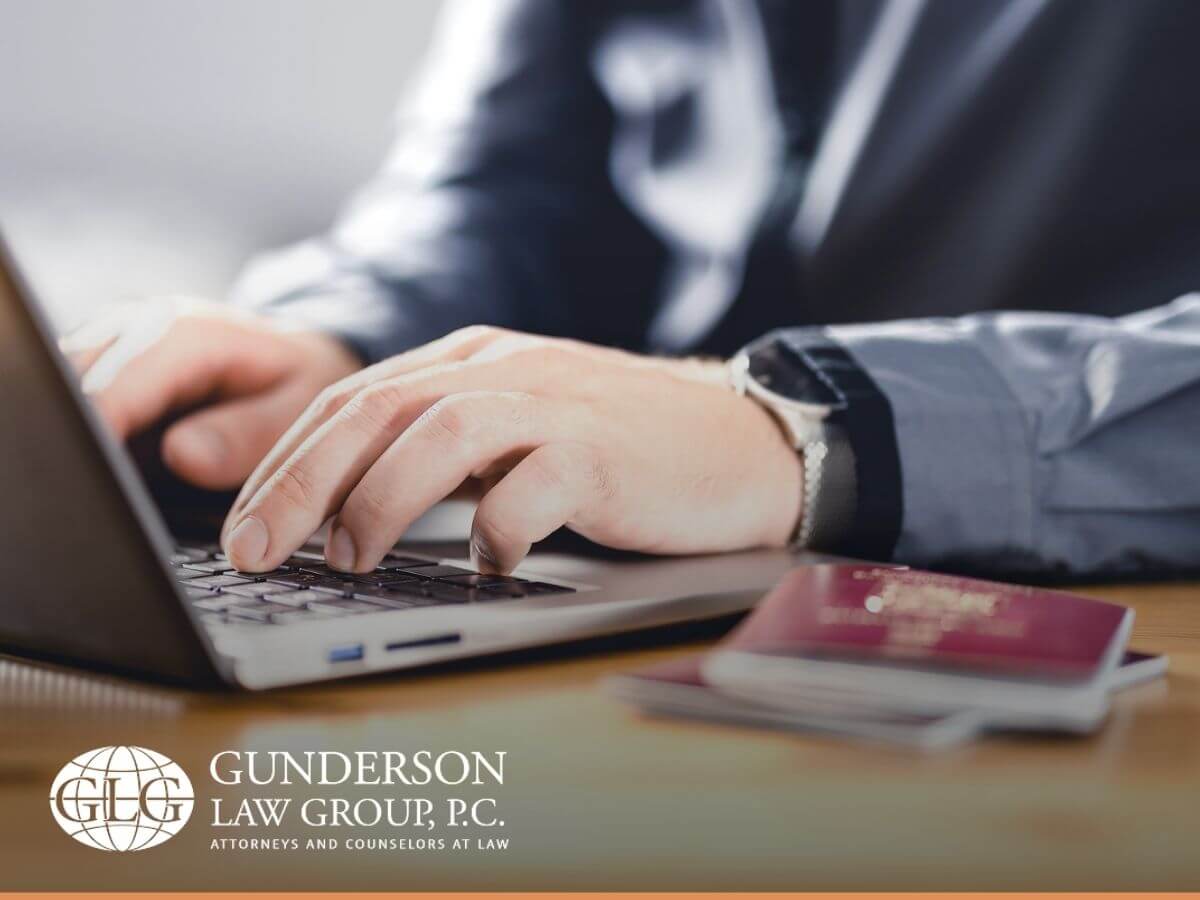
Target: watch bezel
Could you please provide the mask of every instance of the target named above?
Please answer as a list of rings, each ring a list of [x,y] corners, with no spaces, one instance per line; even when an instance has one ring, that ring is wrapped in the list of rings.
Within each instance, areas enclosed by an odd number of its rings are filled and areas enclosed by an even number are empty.
[[[731,364],[734,386],[740,393],[749,394],[776,407],[783,407],[809,420],[822,422],[838,411],[846,408],[847,404],[835,387],[825,382],[813,368],[804,364],[803,359],[776,339],[767,343],[759,342],[743,349],[734,359]],[[770,377],[785,361],[792,365],[804,367],[805,381],[832,395],[831,399],[824,401],[801,399],[778,390],[769,383],[779,379]],[[763,372],[756,372],[754,366],[756,361],[765,363],[773,368]]]

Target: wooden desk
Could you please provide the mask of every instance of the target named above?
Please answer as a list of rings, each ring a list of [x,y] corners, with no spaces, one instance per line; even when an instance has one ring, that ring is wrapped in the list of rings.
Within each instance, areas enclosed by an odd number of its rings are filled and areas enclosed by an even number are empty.
[[[7,665],[0,680],[0,888],[126,889],[382,889],[1057,888],[1061,889],[1200,888],[1200,585],[1102,588],[1090,593],[1133,605],[1138,612],[1134,646],[1172,655],[1170,677],[1119,697],[1106,729],[1090,739],[996,737],[948,754],[924,755],[822,739],[638,718],[596,689],[601,677],[698,649],[703,641],[656,648],[636,642],[600,652],[558,654],[250,696],[164,695],[157,710],[131,715],[86,698],[37,701],[32,671]],[[214,852],[210,838],[229,835],[210,826],[208,759],[222,749],[419,749],[508,750],[507,784],[495,791],[512,845],[508,852]],[[167,844],[141,854],[107,854],[77,846],[57,829],[47,809],[48,785],[63,762],[91,747],[131,743],[149,746],[175,759],[190,773],[201,800],[186,830]]]

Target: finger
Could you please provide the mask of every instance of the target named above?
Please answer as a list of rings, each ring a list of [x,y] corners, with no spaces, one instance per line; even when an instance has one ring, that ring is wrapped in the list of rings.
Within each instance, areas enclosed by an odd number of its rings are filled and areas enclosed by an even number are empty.
[[[91,394],[98,408],[118,436],[123,439],[161,418],[167,411],[196,402],[216,392],[247,393],[267,387],[279,376],[278,348],[262,340],[261,334],[227,320],[213,317],[152,321],[125,333],[92,365],[83,381],[84,391]]]
[[[247,529],[240,541],[234,541],[234,532],[274,495],[274,502],[266,503],[267,510],[286,519],[288,536],[295,529],[310,529],[300,540],[307,540],[344,500],[355,483],[405,428],[455,386],[451,363],[372,384],[347,401],[337,400],[337,411],[327,414],[318,401],[290,429],[251,474],[222,527],[221,541],[228,554],[238,553],[239,567],[251,571],[258,565],[255,552],[266,552],[268,530],[283,528],[282,522],[259,522],[260,528]],[[285,541],[282,531],[274,535],[274,541]],[[309,418],[322,420],[314,428]]]
[[[483,363],[453,362],[437,365],[369,385],[312,432],[289,457],[277,463],[280,455],[275,449],[250,478],[259,486],[242,490],[251,497],[232,509],[222,530],[222,542],[231,557],[236,554],[239,567],[250,570],[270,567],[288,555],[279,548],[290,544],[289,552],[313,534],[343,502],[359,479],[397,437],[433,404],[452,394],[477,391],[502,384],[507,390],[533,392],[550,380],[562,379],[567,358],[537,349],[526,356],[512,356]],[[279,521],[263,521],[255,512],[263,506]],[[235,540],[237,528],[254,518],[239,540]]]
[[[471,553],[473,564],[482,571],[506,574],[512,571],[528,553],[532,545],[580,517],[588,508],[603,502],[609,490],[607,479],[593,449],[580,443],[554,443],[539,447],[528,455],[483,497],[475,513],[471,534]]]
[[[389,448],[353,488],[332,523],[325,555],[331,566],[350,571],[364,571],[373,568],[417,518],[456,489],[474,471],[496,459],[517,454],[521,456],[573,429],[570,415],[543,400],[522,392],[454,394],[432,407]]]
[[[173,352],[181,341],[166,339],[166,333],[153,335],[145,331],[120,336],[89,367],[82,380],[82,386],[118,438],[123,440],[155,421],[173,407],[195,402],[211,392],[216,369],[213,358],[184,351],[180,356]]]
[[[170,427],[163,436],[162,453],[164,461],[172,471],[186,481],[210,490],[227,490],[240,486],[306,404],[311,395],[308,385],[287,381],[283,386],[262,393],[220,403],[187,416]]]
[[[326,389],[294,423],[250,475],[232,506],[222,538],[227,536],[229,523],[233,522],[268,480],[301,446],[313,433],[332,418],[362,391],[376,383],[426,369],[433,366],[467,359],[479,349],[509,333],[503,330],[486,326],[474,326],[458,330],[440,339],[361,370]]]
[[[231,515],[224,548],[241,569],[253,570],[271,568],[320,528],[321,523],[343,505],[351,491],[394,441],[423,415],[425,422],[419,431],[472,429],[476,422],[456,413],[449,395],[475,390],[480,383],[504,383],[494,371],[498,366],[471,367],[455,362],[373,385],[322,426],[267,481],[243,509]],[[405,490],[422,476],[414,472],[404,478]],[[468,468],[447,493],[471,473]],[[426,413],[441,400],[441,411]]]

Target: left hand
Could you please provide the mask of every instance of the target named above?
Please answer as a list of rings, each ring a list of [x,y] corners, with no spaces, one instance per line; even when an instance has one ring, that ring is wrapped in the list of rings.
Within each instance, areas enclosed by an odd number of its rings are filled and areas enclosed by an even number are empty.
[[[472,525],[471,550],[474,563],[485,571],[510,572],[537,542],[563,526],[611,547],[657,553],[701,553],[786,544],[799,515],[802,473],[798,457],[768,413],[729,388],[723,365],[649,358],[566,340],[541,338],[487,327],[472,327],[363,370],[331,386],[315,400],[251,475],[227,519],[223,536],[227,554],[239,569],[256,572],[276,567],[333,516],[326,552],[330,566],[353,573],[371,570],[421,514],[468,482],[483,493]]]

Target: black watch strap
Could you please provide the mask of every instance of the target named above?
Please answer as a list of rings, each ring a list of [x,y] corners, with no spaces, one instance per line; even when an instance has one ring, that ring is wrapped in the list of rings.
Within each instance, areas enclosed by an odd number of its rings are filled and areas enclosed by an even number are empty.
[[[847,555],[882,561],[892,558],[900,532],[903,514],[902,478],[894,418],[890,402],[871,377],[844,348],[819,329],[777,332],[776,338],[792,358],[838,398],[828,420],[842,429],[853,451],[856,487],[852,524],[837,548],[825,548]]]

